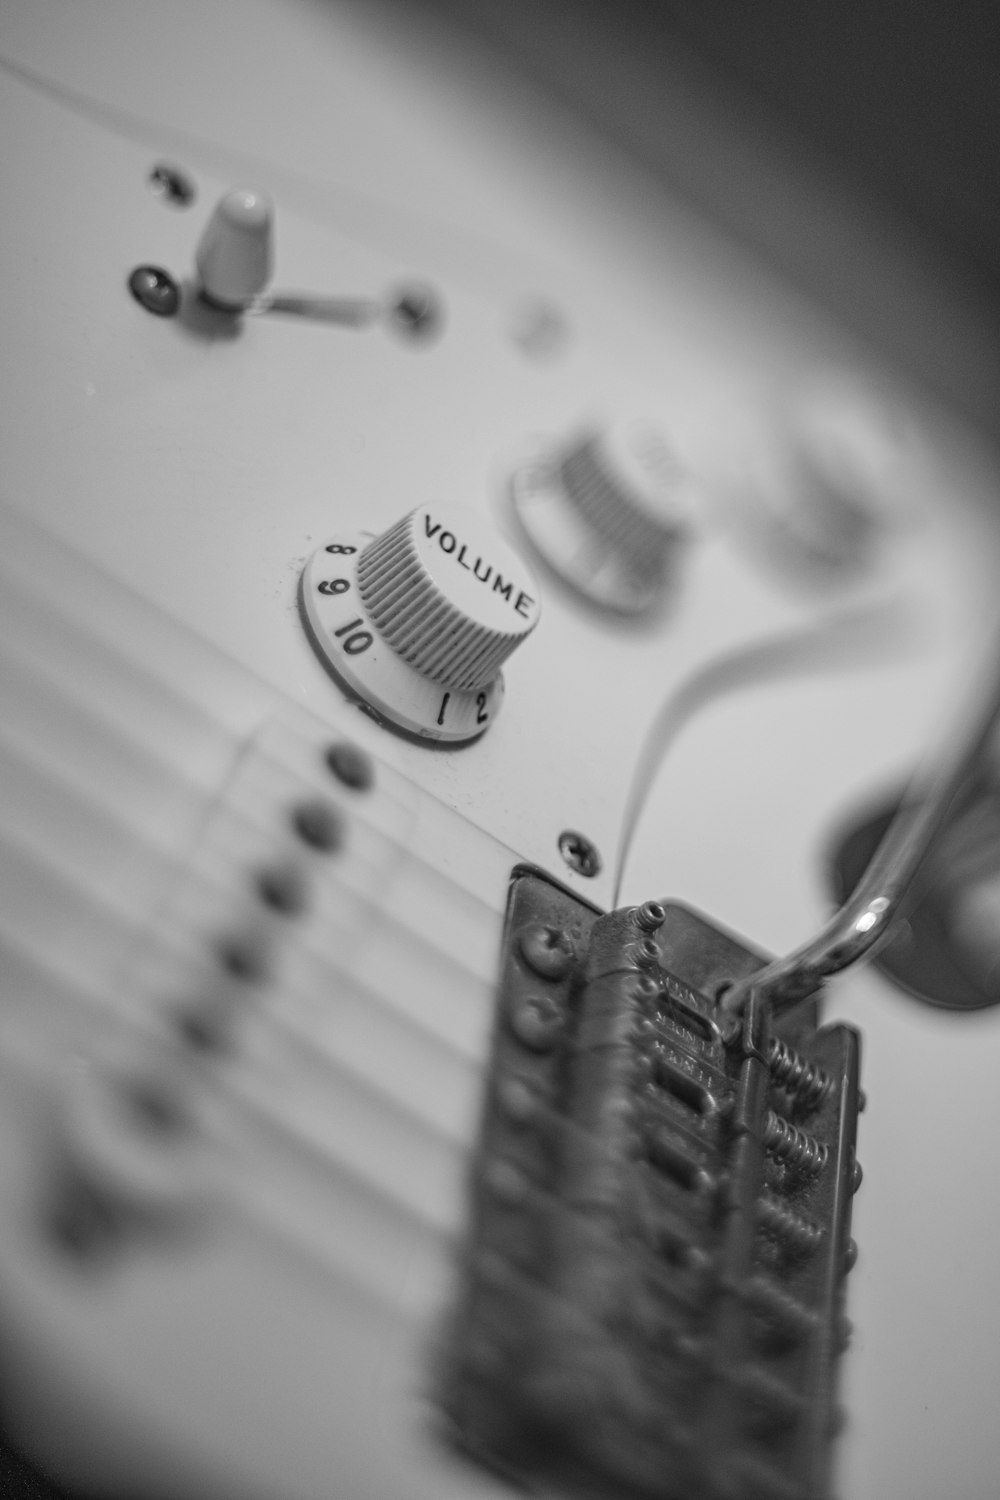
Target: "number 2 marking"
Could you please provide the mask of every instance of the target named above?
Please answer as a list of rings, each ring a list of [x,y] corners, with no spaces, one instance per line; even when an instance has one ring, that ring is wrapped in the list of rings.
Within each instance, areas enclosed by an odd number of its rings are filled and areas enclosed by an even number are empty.
[[[484,724],[488,721],[489,715],[486,708],[487,697],[485,692],[479,692],[476,697],[477,714],[476,719],[477,724]]]

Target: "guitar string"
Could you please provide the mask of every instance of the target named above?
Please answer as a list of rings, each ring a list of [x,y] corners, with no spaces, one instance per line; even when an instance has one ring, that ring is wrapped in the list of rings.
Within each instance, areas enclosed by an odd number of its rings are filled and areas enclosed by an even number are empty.
[[[66,888],[67,896],[71,903],[75,900],[78,908],[81,899],[93,900],[93,894],[85,879],[70,880],[65,871],[50,860],[44,874],[48,889],[55,883]],[[89,819],[93,822],[93,816],[108,821],[109,828],[119,822],[108,808],[95,805],[86,778],[81,784],[65,783],[65,791],[75,804],[89,808]],[[145,917],[145,912],[139,913],[133,907],[127,910],[120,909],[107,912],[109,917],[124,939],[135,935],[141,922],[137,919]],[[404,1030],[421,1024],[419,1019],[409,1016],[401,1016],[391,1002],[392,996],[388,994],[377,994],[378,1000],[385,1006],[395,1027]],[[400,854],[407,854],[414,858],[416,852],[405,843],[390,838],[385,840],[389,862],[398,865]],[[324,961],[326,984],[328,991],[334,993],[342,987],[344,977],[342,969],[338,971],[337,966]],[[47,690],[48,694],[54,694],[57,700],[62,699],[71,723],[77,706],[72,695],[67,694],[61,685],[50,684]],[[339,1071],[341,1075],[350,1068],[350,1064],[341,1059],[323,1059],[334,1085],[338,1073],[332,1066],[339,1062]],[[119,1012],[117,1019],[133,1026],[139,1021],[141,1027],[143,1018],[136,1014],[135,1004],[126,1008],[126,1014],[122,1015],[119,1008],[115,1007]],[[439,871],[439,876],[453,895],[468,898],[470,894],[462,887],[461,891],[444,871]],[[451,1050],[446,1048],[439,1033],[425,1023],[423,1028],[428,1034],[433,1045],[444,1050]],[[119,826],[117,830],[133,838],[136,847],[145,846],[148,841],[141,837],[138,833]],[[60,775],[58,770],[47,767],[46,783],[64,782],[65,778]],[[426,1129],[429,1123],[423,1120],[412,1119],[410,1125]],[[450,949],[440,943],[436,945],[439,951],[447,957],[451,953]],[[372,1080],[360,1078],[361,1086],[367,1089],[372,1088]],[[406,934],[412,946],[416,943],[415,934]],[[112,650],[105,653],[110,657],[118,658],[119,653]],[[105,726],[110,733],[116,733],[115,724]],[[37,863],[39,855],[37,850],[32,850],[32,856]],[[464,1058],[460,1060],[462,1066],[469,1066],[468,1060]],[[88,917],[83,924],[89,928],[92,924]],[[281,1017],[273,1017],[275,1024],[280,1024]],[[130,746],[130,750],[133,755],[139,747]],[[7,843],[8,849],[12,849],[13,845],[8,838]],[[247,820],[241,817],[241,822],[246,826]],[[39,956],[37,950],[34,956],[37,960]],[[237,742],[231,739],[234,748]],[[419,861],[426,866],[428,861]],[[373,829],[374,833],[378,834],[378,829]],[[367,892],[362,892],[362,897],[366,896]],[[40,770],[36,763],[35,770]],[[43,857],[42,864],[47,863]],[[264,1104],[262,1099],[257,1103]],[[116,729],[121,730],[120,724]],[[393,926],[399,925],[393,922]]]
[[[68,798],[90,820],[106,822],[112,842],[122,843],[126,840],[151,861],[164,856],[165,848],[116,815],[115,806],[94,798],[92,784],[84,777],[78,782],[69,781],[59,769],[51,765],[41,766],[36,757],[31,759],[9,746],[7,753],[13,755],[49,786]],[[390,853],[387,863],[398,864],[400,854],[416,859],[428,870],[433,870],[455,897],[467,901],[475,899],[464,886],[459,887],[452,878],[425,859],[404,840],[393,839],[389,843]],[[74,882],[58,872],[60,866],[49,857],[34,849],[33,858],[44,866],[49,881],[59,879],[67,888],[75,886],[82,895],[93,901],[94,893],[91,881],[82,878]],[[433,944],[424,933],[407,930],[411,944],[427,946],[454,964],[454,951],[439,943]],[[49,684],[47,692],[58,701],[64,700],[67,713],[74,717],[82,711],[81,705],[69,699],[61,687]],[[238,821],[243,830],[268,831],[259,818],[251,819],[229,806],[228,815]],[[345,882],[337,866],[333,866],[324,880],[334,882],[352,898],[365,893],[354,890],[351,882]],[[128,740],[120,726],[114,726],[94,715],[91,703],[86,710],[102,728],[125,744]],[[406,926],[401,913],[383,910],[380,914],[382,922],[401,929]],[[121,921],[124,929],[128,924],[128,910],[105,902],[108,916]],[[348,976],[326,955],[323,960],[327,965],[327,978],[332,981]],[[169,861],[184,877],[191,877],[191,859]],[[128,753],[147,759],[146,747],[128,744]],[[438,1041],[445,1043],[449,1039],[426,1024],[423,1028]],[[420,1025],[419,1019],[399,1011],[409,1025]],[[9,847],[13,848],[16,842],[9,829],[5,836]],[[382,836],[375,825],[369,825],[371,833],[378,838]],[[379,996],[383,1004],[392,1005],[388,996]],[[285,767],[271,763],[272,768],[282,772]],[[28,851],[25,846],[18,857],[24,858]],[[302,782],[302,790],[308,789],[307,783]],[[231,743],[234,750],[237,744],[234,738]],[[470,972],[471,979],[479,977]],[[139,916],[145,918],[145,910]]]
[[[825,647],[832,637],[839,646],[846,627],[839,620],[832,628],[826,621],[819,631],[798,632],[777,642],[771,638],[711,663],[688,681],[678,693],[674,694],[666,707],[670,712],[659,716],[651,738],[655,750],[663,751],[672,731],[676,733],[685,719],[701,704],[735,681],[743,685],[759,678],[763,670],[772,671],[815,662],[817,644]],[[324,960],[322,964],[334,988],[347,977],[337,965]],[[343,1070],[351,1067],[344,1059],[329,1055],[324,1048],[326,1067]],[[378,996],[392,1013],[397,1025],[405,1026],[388,996]],[[853,639],[859,619],[853,614],[847,621],[846,632],[849,641]],[[860,617],[867,643],[871,628],[870,611]],[[397,842],[395,848],[413,857],[416,852]],[[272,1023],[281,1025],[281,1017],[271,1015]],[[437,945],[440,952],[447,954],[450,950]],[[747,671],[748,666],[756,666],[756,673]],[[365,1080],[366,1086],[371,1087],[371,1080]],[[433,1038],[441,1046],[440,1037]]]
[[[250,1076],[243,1077],[237,1069],[228,1082],[236,1084],[243,1112],[247,1110],[262,1123],[266,1120],[269,1129],[292,1141],[297,1149],[306,1148],[311,1159],[342,1182],[346,1173],[362,1181],[369,1191],[378,1193],[381,1198],[412,1215],[416,1205],[372,1176],[371,1172],[365,1170],[363,1162],[354,1163],[343,1160],[343,1152],[333,1153],[328,1136],[324,1140],[322,1130],[305,1130],[282,1109],[280,1098],[267,1098],[257,1090]],[[680,727],[686,702],[690,714],[702,699],[708,700],[726,679],[735,671],[745,680],[747,663],[757,662],[758,670],[762,663],[781,661],[788,655],[789,641],[784,639],[776,654],[773,639],[731,654],[727,660],[718,660],[694,675],[677,694],[672,695],[674,732]],[[411,1124],[429,1144],[434,1141],[444,1149],[450,1168],[451,1175],[456,1176],[471,1158],[471,1152],[449,1136],[443,1137],[428,1119],[412,1119]],[[338,1086],[337,1079],[354,1074],[361,1087],[378,1098],[384,1098],[372,1080],[357,1074],[350,1061],[335,1054],[330,1057],[324,1048],[323,1066],[334,1089]],[[418,864],[433,868],[430,861],[423,857],[421,851],[399,840],[386,835],[387,845],[394,850],[393,859],[402,854]],[[323,973],[328,976],[331,990],[335,992],[342,985],[345,975],[336,963],[324,957],[321,961]],[[387,1009],[395,1026],[403,1032],[413,1023],[412,1017],[403,1022],[393,1003],[393,994],[378,994],[378,999]],[[810,643],[817,632],[793,632],[790,661],[800,656],[803,639]],[[266,1028],[281,1028],[286,1019],[263,1006],[259,1012]],[[436,1232],[442,1232],[442,1221],[429,1222],[418,1214],[417,1219]],[[442,870],[438,874],[450,888],[457,889],[456,882]],[[434,1043],[442,1047],[441,1038],[436,1036],[424,1020],[424,1026]],[[437,950],[447,955],[452,950],[439,942]],[[305,1046],[308,1038],[299,1031],[299,1045]],[[236,1104],[232,1088],[225,1088],[232,1103]],[[118,657],[120,653],[104,647],[108,656]],[[825,642],[829,627],[825,626],[819,633]],[[807,648],[805,655],[808,660],[813,653]],[[312,1123],[323,1125],[318,1116]],[[234,814],[242,819],[244,815],[233,810]],[[407,933],[409,940],[413,941],[413,933]],[[72,713],[72,702],[68,700],[68,707]],[[402,924],[393,922],[398,931]],[[279,766],[279,770],[287,771],[287,767]],[[443,1159],[439,1166],[447,1168]],[[232,742],[235,747],[239,742],[234,738]],[[264,1211],[263,1202],[257,1205]],[[401,1109],[398,1100],[395,1107]]]

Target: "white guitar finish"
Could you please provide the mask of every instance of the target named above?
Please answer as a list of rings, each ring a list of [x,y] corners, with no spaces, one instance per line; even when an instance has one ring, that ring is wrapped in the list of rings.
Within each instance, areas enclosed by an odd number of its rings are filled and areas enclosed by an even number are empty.
[[[702,668],[760,638],[809,631],[841,609],[877,610],[886,627],[830,664],[804,647],[800,672],[710,704],[670,749],[643,816],[621,897],[677,896],[774,951],[794,945],[825,913],[822,846],[844,810],[905,774],[967,672],[1000,562],[988,444],[513,73],[404,12],[264,2],[169,7],[96,3],[5,6],[0,37],[3,468],[1,806],[0,1374],[10,1433],[62,1480],[129,1497],[484,1497],[507,1489],[437,1443],[427,1401],[491,1019],[492,985],[510,866],[525,858],[607,906],[632,764],[658,708]],[[696,472],[695,535],[670,607],[643,628],[608,620],[548,580],[540,628],[508,664],[505,711],[475,745],[435,750],[390,734],[349,705],[312,653],[297,611],[298,576],[316,544],[332,533],[381,530],[433,498],[475,505],[517,546],[508,481],[521,464],[594,421],[654,415]],[[864,974],[836,985],[833,1008],[866,1030],[858,1266],[849,1287],[857,1337],[845,1365],[841,1490],[853,1498],[987,1495],[1000,1464],[994,1407],[1000,1335],[992,1256],[1000,1215],[992,1195],[998,1019],[931,1015]],[[902,522],[889,525],[881,565],[846,592],[797,592],[757,558],[761,523],[746,475],[771,451],[772,413],[833,370],[908,407],[914,427]],[[276,288],[370,297],[418,279],[437,287],[447,312],[440,339],[411,345],[388,325],[352,330],[281,316],[150,318],[125,289],[132,267],[150,261],[187,277],[210,206],[239,181],[263,188],[276,202]],[[216,946],[252,927],[265,933],[267,972],[238,1011],[232,1052],[188,1058],[175,1040],[178,1008],[231,1003]],[[69,1162],[130,1207],[119,1241],[74,1256],[52,1236]],[[108,1106],[120,1077],[164,1080],[191,1113],[194,1146],[164,1155]],[[308,913],[259,919],[251,872],[273,859],[303,861]],[[337,805],[345,841],[329,855],[302,847],[289,811],[316,794]],[[339,787],[323,764],[323,746],[346,736],[377,758],[371,793]],[[199,196],[181,212],[148,191],[150,167],[166,159],[189,172]],[[566,869],[556,844],[568,827],[593,839],[605,860],[596,879]]]

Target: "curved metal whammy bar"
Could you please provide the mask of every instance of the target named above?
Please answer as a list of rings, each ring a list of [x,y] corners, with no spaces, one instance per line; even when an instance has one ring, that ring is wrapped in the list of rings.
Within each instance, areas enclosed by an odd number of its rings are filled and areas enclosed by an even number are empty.
[[[976,686],[942,745],[934,748],[915,773],[897,812],[853,892],[818,934],[784,957],[775,959],[751,976],[735,981],[719,1002],[722,1009],[733,1016],[742,1012],[752,991],[771,1002],[775,1016],[787,1012],[816,990],[820,982],[868,956],[887,939],[901,913],[927,858],[951,820],[976,771],[1000,714],[1000,626],[996,627],[986,669],[976,677]]]

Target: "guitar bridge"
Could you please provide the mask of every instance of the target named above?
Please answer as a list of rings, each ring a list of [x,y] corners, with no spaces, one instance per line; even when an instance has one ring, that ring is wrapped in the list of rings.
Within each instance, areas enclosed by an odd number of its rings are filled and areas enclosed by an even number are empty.
[[[521,873],[512,886],[492,1062],[471,1185],[471,1210],[459,1295],[449,1330],[441,1396],[461,1447],[522,1483],[554,1486],[571,1494],[719,1500],[816,1500],[829,1492],[837,1356],[845,1345],[844,1279],[855,1252],[849,1237],[851,1198],[861,1176],[855,1160],[860,1038],[846,1025],[818,1026],[815,999],[778,1023],[756,996],[735,1022],[718,1004],[727,983],[747,977],[765,960],[683,907],[653,902],[601,916],[535,873]]]

